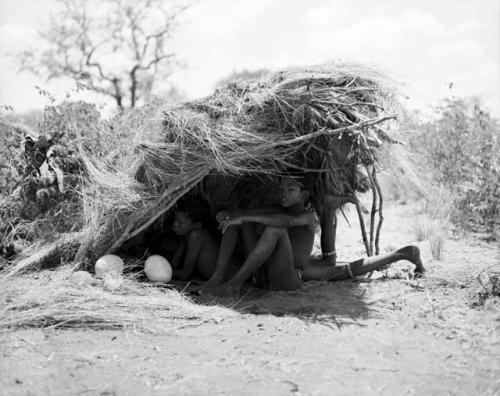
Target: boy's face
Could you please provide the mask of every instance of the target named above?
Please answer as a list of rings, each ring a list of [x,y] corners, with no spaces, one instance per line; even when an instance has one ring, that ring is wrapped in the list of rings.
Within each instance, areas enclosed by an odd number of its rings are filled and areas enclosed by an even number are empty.
[[[304,204],[308,194],[307,190],[304,190],[302,185],[292,178],[282,178],[280,182],[280,202],[281,206],[285,208],[290,207],[297,204]]]
[[[192,229],[196,228],[198,223],[193,223],[186,213],[178,211],[174,211],[174,217],[172,225],[172,230],[176,235],[180,236],[188,234]]]

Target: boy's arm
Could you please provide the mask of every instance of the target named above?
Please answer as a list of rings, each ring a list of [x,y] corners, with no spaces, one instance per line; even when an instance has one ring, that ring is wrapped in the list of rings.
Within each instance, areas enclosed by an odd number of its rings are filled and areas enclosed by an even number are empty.
[[[246,209],[241,212],[241,215],[261,215],[278,214],[283,212],[283,208],[279,206],[270,206],[261,208]]]
[[[257,215],[276,214],[284,212],[282,207],[276,206],[268,206],[268,207],[248,209],[237,209],[232,212],[228,211],[219,211],[216,215],[216,220],[220,223],[231,218],[239,217],[245,215]]]
[[[203,239],[193,230],[188,237],[188,242],[186,248],[186,254],[184,258],[183,264],[181,268],[177,270],[174,270],[174,278],[181,280],[188,280],[191,276],[196,265],[199,254],[203,244]]]
[[[309,225],[315,223],[315,215],[311,212],[307,212],[302,214],[294,216],[292,215],[282,213],[263,215],[244,215],[226,220],[221,223],[222,230],[223,234],[229,226],[235,225],[239,225],[246,222],[260,223],[267,226],[285,228]]]
[[[173,269],[177,269],[178,268],[182,265],[182,261],[186,251],[186,243],[183,238],[179,243],[175,251],[171,264]]]

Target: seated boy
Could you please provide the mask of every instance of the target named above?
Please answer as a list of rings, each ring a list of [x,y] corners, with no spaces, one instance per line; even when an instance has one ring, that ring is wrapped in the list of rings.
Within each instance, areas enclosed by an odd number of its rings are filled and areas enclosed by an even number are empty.
[[[316,222],[316,215],[305,208],[309,197],[309,191],[305,189],[303,178],[284,177],[280,182],[280,207],[236,213],[231,216],[227,211],[216,215],[223,233],[223,237],[215,270],[210,280],[203,285],[201,292],[217,295],[230,295],[238,292],[243,283],[252,275],[256,273],[263,264],[267,265],[269,285],[272,289],[293,290],[299,287],[301,280],[338,280],[347,279],[376,270],[401,259],[410,260],[416,267],[415,272],[422,273],[424,268],[420,260],[420,254],[417,247],[409,246],[389,254],[362,259],[341,267],[310,261],[314,238]],[[223,283],[223,276],[239,236],[242,240],[245,248],[246,259],[234,277]],[[348,200],[330,196],[328,204],[330,209],[337,208]],[[255,231],[255,224],[263,224],[264,230],[259,237]]]
[[[214,270],[219,251],[219,243],[203,225],[209,214],[208,206],[203,202],[198,200],[180,203],[175,209],[172,230],[176,235],[180,237],[180,242],[175,252],[172,262],[172,266],[174,270],[173,277],[180,280],[190,280],[195,270],[202,279],[207,280],[213,275]],[[231,266],[232,274],[236,270]]]

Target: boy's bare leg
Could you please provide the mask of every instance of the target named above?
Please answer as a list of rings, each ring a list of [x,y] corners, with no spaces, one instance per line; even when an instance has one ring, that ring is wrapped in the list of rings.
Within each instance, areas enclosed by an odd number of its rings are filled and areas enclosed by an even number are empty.
[[[259,239],[256,232],[254,224],[250,223],[244,223],[239,226],[240,235],[243,243],[245,254],[245,258],[249,256],[257,244]]]
[[[336,225],[337,227],[335,211],[337,210],[329,205],[324,205],[323,209],[321,212],[320,227],[321,225],[321,249],[323,254],[322,263],[323,264],[331,265],[335,266],[336,264],[335,242],[336,234]]]
[[[184,249],[189,251],[193,258],[192,262],[189,265],[189,267],[183,266],[179,270],[178,268],[174,269],[174,278],[180,280],[185,281],[190,279],[202,253],[202,249],[205,241],[201,235],[196,232],[190,239]]]
[[[288,289],[295,289],[299,286],[299,281],[293,265],[293,256],[287,230],[283,228],[271,227],[266,227],[262,235],[236,275],[229,281],[219,286],[207,291],[208,293],[221,296],[232,295],[238,293],[241,287],[246,280],[259,269],[264,262],[268,261],[270,281],[275,288]]]
[[[407,246],[394,252],[383,255],[369,257],[349,264],[353,273],[355,276],[364,274],[383,267],[396,261],[403,260],[407,260],[411,262],[416,266],[415,273],[423,274],[426,271],[420,257],[420,249],[416,246]]]
[[[215,286],[223,282],[225,273],[229,262],[232,256],[238,240],[239,236],[239,232],[238,227],[233,226],[228,228],[228,229],[224,234],[222,238],[221,242],[214,272],[210,279],[203,284],[201,288],[203,289]]]
[[[267,261],[268,269],[268,273],[270,285],[273,290],[296,290],[300,285],[301,281],[294,266],[294,258],[291,243],[286,229],[282,229],[283,235],[278,241],[272,254]]]
[[[220,246],[219,242],[209,235],[204,234],[198,236],[200,245],[199,252],[196,257],[196,269],[199,275],[204,279],[208,280],[214,273]],[[225,280],[227,279],[229,274],[234,275],[237,270],[236,263],[232,260],[227,263],[224,273]],[[191,246],[189,243],[186,249],[191,250]]]
[[[304,280],[343,280],[371,272],[384,267],[387,265],[400,260],[407,260],[411,262],[416,266],[415,271],[416,274],[423,274],[425,270],[420,258],[420,252],[417,246],[407,246],[394,252],[383,255],[369,257],[355,261],[347,265],[338,267],[331,267],[321,266],[310,263],[303,271]]]
[[[327,265],[336,266],[336,236],[337,222],[336,211],[343,205],[347,203],[353,203],[354,201],[352,197],[346,196],[337,196],[326,194],[323,200],[320,212],[321,240],[321,248],[323,255],[321,261],[315,260],[317,265]]]

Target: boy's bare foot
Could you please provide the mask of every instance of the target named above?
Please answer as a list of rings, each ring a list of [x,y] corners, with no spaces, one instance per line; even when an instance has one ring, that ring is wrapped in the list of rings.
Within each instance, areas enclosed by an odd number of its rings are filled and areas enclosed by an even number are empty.
[[[405,258],[406,259],[414,264],[416,268],[414,269],[415,274],[417,274],[422,275],[425,271],[425,269],[421,260],[420,253],[420,249],[416,246],[411,245],[401,248],[396,252],[404,254]]]
[[[200,290],[201,294],[205,294],[220,297],[231,297],[239,295],[240,289],[240,287],[231,283],[227,282],[220,285],[213,287]]]
[[[205,294],[206,290],[213,288],[216,286],[220,285],[223,281],[222,279],[216,278],[211,278],[202,284],[193,288],[191,292],[191,293],[201,295],[201,294]]]

